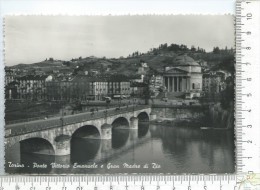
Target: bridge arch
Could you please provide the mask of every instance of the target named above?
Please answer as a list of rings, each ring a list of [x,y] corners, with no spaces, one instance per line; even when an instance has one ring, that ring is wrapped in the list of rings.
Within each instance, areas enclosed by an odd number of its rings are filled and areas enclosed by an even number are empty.
[[[127,142],[129,137],[130,132],[129,134],[130,125],[128,119],[127,119],[124,117],[118,117],[113,121],[111,125],[112,125],[112,148],[114,149],[118,149],[126,145]]]
[[[78,138],[83,138],[89,136],[97,138],[101,136],[99,129],[96,126],[92,125],[86,125],[82,126],[78,128],[73,132],[71,136],[73,137],[71,138],[80,137]]]
[[[117,127],[129,127],[130,125],[128,119],[124,117],[119,117],[117,118],[113,121],[111,125],[112,125],[112,128]]]
[[[140,112],[137,117],[138,117],[138,121],[141,122],[148,122],[149,120],[149,114],[148,113],[144,111],[145,112]]]
[[[86,164],[89,160],[94,159],[98,154],[101,144],[101,139],[100,135],[101,135],[99,130],[96,126],[92,125],[85,125],[75,130],[76,131],[72,134],[70,147],[71,153],[71,162],[74,163]]]
[[[20,149],[21,153],[33,153],[40,154],[51,155],[55,155],[55,148],[54,148],[52,143],[47,139],[40,137],[33,137],[25,139],[24,139],[20,141]]]
[[[149,119],[149,115],[148,113],[144,111],[145,112],[141,112],[137,115],[138,121],[138,138],[142,138],[142,137],[146,136],[149,130],[149,122],[148,124],[150,117]]]

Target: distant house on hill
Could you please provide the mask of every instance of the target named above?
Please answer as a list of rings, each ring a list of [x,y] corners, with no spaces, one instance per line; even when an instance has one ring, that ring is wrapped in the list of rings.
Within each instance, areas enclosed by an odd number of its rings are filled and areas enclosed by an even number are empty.
[[[206,61],[202,60],[198,60],[198,62],[200,65],[202,69],[204,69],[208,68],[208,63]]]
[[[132,76],[130,80],[133,82],[142,83],[144,82],[144,78],[145,78],[144,74],[138,75],[138,74],[134,76]]]
[[[146,64],[148,63],[142,62],[141,62],[138,68],[137,73],[138,74],[144,75],[148,73],[149,69],[148,65]]]

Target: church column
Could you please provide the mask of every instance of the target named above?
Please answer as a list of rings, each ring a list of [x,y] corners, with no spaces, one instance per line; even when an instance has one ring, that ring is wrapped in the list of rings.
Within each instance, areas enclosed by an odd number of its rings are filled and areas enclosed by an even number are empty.
[[[182,77],[182,90],[184,93],[186,89],[185,88],[185,79],[186,81],[185,77]]]
[[[167,90],[167,78],[168,77],[164,76],[164,85]]]
[[[182,77],[179,77],[179,84],[180,82],[179,87],[180,92],[182,92],[183,91],[182,86]]]
[[[182,79],[182,85],[181,83],[182,88],[182,92],[186,91],[185,90],[184,86],[184,82],[185,78],[183,76]]]
[[[167,82],[168,80],[167,84],[168,82],[167,87],[168,85],[167,90],[169,93],[170,91],[170,77],[167,77]]]
[[[174,89],[173,87],[173,92],[175,92],[175,83],[176,77],[173,77],[173,85]]]
[[[171,92],[171,77],[169,77],[169,90],[167,91]]]
[[[179,92],[179,77],[177,77],[177,92]]]
[[[172,77],[172,92],[174,92],[174,77]]]
[[[188,76],[186,79],[186,90],[189,91],[188,84]]]
[[[187,91],[187,77],[185,77],[184,88],[185,86],[185,91]]]
[[[187,78],[187,88],[189,92],[190,90],[190,78]]]
[[[182,93],[183,89],[182,84],[183,80],[183,77],[181,75],[180,80],[180,90]]]
[[[169,92],[173,91],[172,90],[172,77],[169,77]]]
[[[173,92],[173,77],[171,77],[171,84],[170,82],[171,88],[171,92]]]

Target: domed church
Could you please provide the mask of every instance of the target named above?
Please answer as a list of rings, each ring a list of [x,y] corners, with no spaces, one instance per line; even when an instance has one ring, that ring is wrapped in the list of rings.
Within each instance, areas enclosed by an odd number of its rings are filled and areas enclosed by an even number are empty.
[[[185,94],[185,97],[188,98],[199,97],[201,93],[202,89],[202,75],[201,68],[200,64],[195,61],[190,57],[185,54],[186,55],[180,55],[175,58],[172,63],[164,67],[163,76],[163,83],[168,93],[178,96]]]

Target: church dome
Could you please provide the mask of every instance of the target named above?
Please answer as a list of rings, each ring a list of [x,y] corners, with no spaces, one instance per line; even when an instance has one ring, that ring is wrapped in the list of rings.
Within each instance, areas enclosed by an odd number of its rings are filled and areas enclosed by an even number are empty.
[[[179,66],[200,66],[199,63],[198,63],[192,58],[186,55],[180,55],[175,58],[174,63]]]

